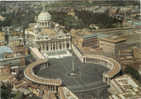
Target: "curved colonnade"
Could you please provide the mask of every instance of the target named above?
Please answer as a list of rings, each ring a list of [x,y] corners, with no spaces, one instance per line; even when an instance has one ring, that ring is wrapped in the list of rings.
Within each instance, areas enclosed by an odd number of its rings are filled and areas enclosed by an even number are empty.
[[[100,55],[85,55],[87,56],[83,56],[83,62],[87,63],[91,63],[100,64],[110,69],[108,72],[104,72],[103,75],[103,81],[106,82],[108,83],[106,84],[109,84],[111,79],[115,76],[121,71],[121,67],[120,63],[115,60],[112,58]]]
[[[47,65],[47,63],[48,61],[44,59],[45,60],[38,60],[28,65],[24,72],[25,77],[33,82],[40,84],[47,85],[55,86],[59,86],[62,85],[62,80],[58,79],[45,78],[37,76],[34,72],[33,69],[34,68],[37,66],[42,65]]]

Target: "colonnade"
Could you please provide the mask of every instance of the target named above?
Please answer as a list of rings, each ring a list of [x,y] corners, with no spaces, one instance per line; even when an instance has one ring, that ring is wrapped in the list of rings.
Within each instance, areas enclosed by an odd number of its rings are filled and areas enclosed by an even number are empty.
[[[17,38],[17,39],[10,40],[9,45],[11,46],[15,46],[24,45],[24,43],[23,39],[21,39]]]
[[[45,22],[38,22],[38,25],[42,27],[49,27],[50,25],[48,24],[51,24],[47,21]]]
[[[58,87],[56,86],[47,86],[47,89],[48,91],[56,93],[58,89]]]

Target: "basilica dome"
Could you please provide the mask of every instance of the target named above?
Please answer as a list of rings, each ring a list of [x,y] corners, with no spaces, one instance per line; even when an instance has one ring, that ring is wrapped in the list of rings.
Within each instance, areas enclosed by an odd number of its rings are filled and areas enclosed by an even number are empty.
[[[50,21],[51,19],[51,14],[47,12],[41,12],[38,17],[38,18],[39,23],[40,21],[44,22],[42,21]]]

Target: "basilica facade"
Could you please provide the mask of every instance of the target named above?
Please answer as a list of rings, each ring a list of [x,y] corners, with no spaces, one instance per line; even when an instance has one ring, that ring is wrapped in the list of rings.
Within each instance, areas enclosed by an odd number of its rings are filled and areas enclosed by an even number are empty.
[[[46,11],[42,11],[36,19],[36,23],[33,23],[29,25],[29,29],[28,27],[25,31],[27,41],[27,45],[31,47],[38,48],[39,51],[43,53],[45,52],[50,53],[62,51],[71,49],[71,37],[70,33],[65,32],[64,26],[62,26],[52,21],[52,17],[50,13]]]

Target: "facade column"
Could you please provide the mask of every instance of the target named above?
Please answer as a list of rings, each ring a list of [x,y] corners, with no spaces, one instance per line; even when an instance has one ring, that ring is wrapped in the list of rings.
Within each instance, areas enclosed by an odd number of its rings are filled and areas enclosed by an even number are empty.
[[[57,41],[55,42],[56,46],[56,52],[57,50]]]
[[[68,41],[69,45],[69,49],[71,49],[71,45],[72,47],[71,42],[70,40]]]
[[[55,52],[56,50],[56,40],[55,42]]]

